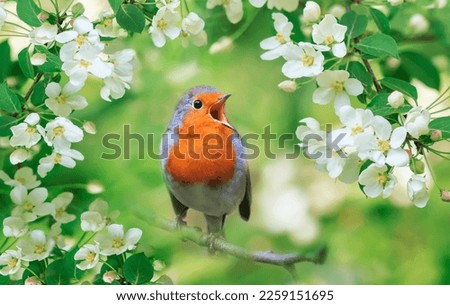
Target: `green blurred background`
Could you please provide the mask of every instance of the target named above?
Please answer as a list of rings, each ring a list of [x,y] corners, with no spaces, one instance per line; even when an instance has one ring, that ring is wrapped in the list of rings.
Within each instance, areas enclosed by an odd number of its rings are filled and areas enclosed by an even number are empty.
[[[158,276],[166,274],[177,284],[292,284],[291,276],[283,268],[244,261],[223,255],[209,256],[206,249],[189,242],[180,241],[174,234],[150,226],[143,216],[148,210],[169,218],[174,217],[161,172],[160,162],[147,156],[140,160],[137,141],[131,141],[131,159],[103,160],[101,154],[111,152],[102,145],[102,139],[106,134],[115,133],[123,139],[124,125],[129,125],[132,133],[153,134],[153,141],[145,142],[158,152],[159,142],[179,98],[186,89],[199,84],[208,84],[232,95],[227,105],[228,118],[241,134],[253,133],[260,134],[269,123],[276,134],[293,134],[301,118],[313,116],[323,123],[336,123],[337,119],[331,106],[322,106],[311,103],[311,95],[316,85],[311,83],[292,94],[282,92],[276,85],[284,79],[281,73],[282,59],[264,63],[259,57],[262,52],[258,45],[261,40],[274,34],[269,10],[261,10],[243,34],[236,39],[232,50],[211,56],[207,48],[181,47],[180,40],[170,42],[162,49],[156,49],[147,34],[137,35],[120,43],[113,43],[112,48],[130,47],[136,49],[139,62],[132,88],[123,99],[107,103],[99,98],[100,83],[93,80],[89,82],[83,93],[90,103],[89,107],[79,112],[79,118],[94,121],[98,130],[96,135],[86,135],[84,141],[73,146],[87,157],[72,170],[56,167],[43,182],[54,195],[62,189],[74,191],[75,195],[72,212],[81,212],[97,196],[106,199],[113,209],[120,210],[121,215],[117,221],[128,227],[140,227],[144,232],[140,247],[157,258]],[[301,156],[293,160],[286,160],[285,154],[293,149],[296,140],[289,142],[287,150],[273,148],[277,155],[275,160],[262,155],[250,162],[254,199],[250,223],[243,222],[236,213],[228,217],[225,226],[225,235],[229,241],[249,249],[270,250],[281,252],[311,252],[325,244],[330,251],[325,265],[297,264],[300,284],[450,284],[450,205],[439,200],[439,189],[434,185],[430,186],[431,199],[424,209],[417,208],[408,203],[405,186],[409,173],[399,173],[400,183],[391,200],[365,198],[356,185],[345,185],[329,178],[327,174],[315,170],[313,162]],[[224,18],[221,10],[206,11],[198,10],[215,21],[207,24],[210,44],[223,35],[233,33],[237,28],[230,25]],[[432,157],[432,163],[441,188],[450,186],[448,161]],[[425,51],[428,57],[447,53],[441,43],[413,43],[406,47]],[[72,185],[86,184],[94,181],[101,183],[106,190],[101,195],[92,195]],[[422,102],[429,103],[438,93],[417,82]],[[204,228],[203,216],[198,212],[189,211],[188,224]],[[449,85],[448,67],[441,66],[442,89]],[[80,234],[78,221],[73,225],[65,226],[65,230]],[[122,140],[113,142],[123,147]]]

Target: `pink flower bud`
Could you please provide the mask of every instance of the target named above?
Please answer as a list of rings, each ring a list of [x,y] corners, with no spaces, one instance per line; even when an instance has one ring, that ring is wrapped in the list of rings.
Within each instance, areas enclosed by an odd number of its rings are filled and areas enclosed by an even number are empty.
[[[118,280],[120,278],[118,274],[114,271],[108,271],[103,274],[103,281],[110,284],[115,280]]]
[[[440,130],[434,130],[433,132],[432,130],[431,137],[430,135],[431,140],[436,142],[437,141],[438,141],[442,140],[442,131]]]
[[[29,277],[25,280],[24,284],[27,285],[42,285],[41,281],[35,276],[31,276],[33,277]]]
[[[450,191],[448,190],[441,190],[441,200],[445,202],[450,202]]]
[[[39,16],[37,16],[40,21],[46,21],[49,17],[48,13],[44,12],[42,12],[37,15]]]

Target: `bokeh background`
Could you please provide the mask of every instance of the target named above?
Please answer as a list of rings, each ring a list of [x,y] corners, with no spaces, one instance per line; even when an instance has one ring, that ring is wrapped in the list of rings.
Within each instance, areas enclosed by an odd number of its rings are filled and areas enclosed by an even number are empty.
[[[301,118],[312,116],[324,123],[336,123],[337,119],[332,108],[313,104],[310,99],[315,86],[313,82],[290,94],[280,91],[276,85],[284,79],[281,73],[282,61],[263,62],[260,57],[259,41],[273,34],[270,12],[262,9],[237,39],[229,51],[213,55],[208,52],[208,48],[182,47],[179,39],[160,49],[155,48],[149,36],[144,34],[112,44],[111,48],[131,47],[137,51],[138,63],[132,88],[123,99],[107,103],[99,98],[101,84],[91,80],[83,92],[91,105],[78,113],[80,118],[96,122],[97,135],[86,135],[84,141],[73,147],[84,153],[86,159],[73,170],[57,167],[43,182],[55,194],[63,189],[74,191],[76,199],[71,207],[72,212],[81,212],[94,199],[100,197],[108,201],[112,209],[121,210],[119,221],[127,227],[140,227],[144,232],[140,247],[156,257],[157,276],[166,275],[176,284],[291,284],[293,279],[283,268],[244,261],[223,255],[209,256],[206,249],[189,242],[180,241],[175,235],[150,226],[145,217],[146,212],[155,212],[167,218],[174,217],[161,172],[160,161],[146,156],[140,160],[137,141],[131,141],[130,159],[103,160],[102,153],[112,153],[102,143],[103,136],[113,133],[120,135],[121,141],[111,141],[123,148],[124,125],[129,125],[132,132],[143,136],[152,135],[152,140],[145,140],[144,154],[150,149],[157,153],[161,135],[164,131],[179,98],[186,89],[199,84],[208,84],[232,95],[227,105],[227,116],[241,134],[253,133],[260,134],[268,124],[276,134],[293,134]],[[366,199],[357,186],[336,182],[314,168],[313,162],[301,156],[287,161],[285,154],[295,149],[296,141],[292,139],[283,150],[274,141],[272,147],[277,156],[273,160],[262,154],[250,162],[254,198],[251,220],[245,224],[236,212],[227,218],[225,234],[229,241],[249,249],[308,253],[326,244],[330,252],[325,264],[318,266],[306,263],[297,265],[300,284],[450,284],[450,205],[439,200],[439,187],[430,183],[431,199],[425,208],[419,209],[409,203],[406,194],[407,172],[399,174],[400,182],[391,199]],[[437,62],[441,73],[443,90],[449,85],[448,48],[437,42],[417,42],[399,46],[421,51]],[[207,19],[215,21],[206,25],[210,44],[223,35],[233,35],[239,27],[231,26],[225,19],[221,10],[201,11]],[[440,187],[450,187],[450,167],[448,161],[430,157]],[[419,102],[425,105],[438,96],[438,92],[414,80],[419,90]],[[86,6],[88,15],[95,17],[106,1],[82,1]],[[205,228],[202,215],[194,211],[189,211],[188,224]],[[84,186],[90,183],[102,184],[105,192],[95,195],[87,193]],[[65,230],[80,234],[78,221],[72,225],[66,225]],[[297,40],[303,35],[295,28]],[[402,28],[402,19],[395,23]],[[262,140],[256,143],[262,148]],[[448,7],[443,14],[449,14]]]

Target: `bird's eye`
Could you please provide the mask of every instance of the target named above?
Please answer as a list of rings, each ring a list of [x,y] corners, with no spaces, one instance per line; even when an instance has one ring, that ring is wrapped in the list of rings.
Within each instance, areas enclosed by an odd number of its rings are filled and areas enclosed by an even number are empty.
[[[196,109],[198,109],[202,108],[203,104],[200,100],[195,100],[193,103],[193,107]]]

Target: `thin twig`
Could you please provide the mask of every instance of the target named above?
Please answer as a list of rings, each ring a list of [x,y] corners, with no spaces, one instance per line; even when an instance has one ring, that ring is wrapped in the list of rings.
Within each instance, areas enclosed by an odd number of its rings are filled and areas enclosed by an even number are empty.
[[[178,232],[182,240],[189,240],[200,246],[242,259],[268,264],[281,266],[287,269],[291,275],[295,278],[295,264],[304,262],[308,262],[316,264],[323,264],[328,250],[324,247],[320,248],[317,252],[311,255],[307,255],[296,253],[275,253],[271,251],[252,251],[233,244],[221,238],[217,238],[212,235],[204,233],[197,228],[186,226],[179,227],[176,222],[162,217],[154,213],[143,214],[141,209],[136,216],[144,220],[151,225],[166,231],[173,232]]]
[[[43,75],[43,73],[38,73],[35,78],[32,84],[26,94],[24,98],[25,102],[27,102],[31,95],[34,89],[34,88],[38,82],[39,82]]]

